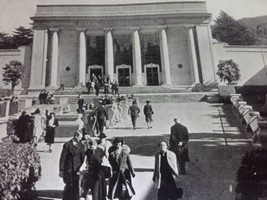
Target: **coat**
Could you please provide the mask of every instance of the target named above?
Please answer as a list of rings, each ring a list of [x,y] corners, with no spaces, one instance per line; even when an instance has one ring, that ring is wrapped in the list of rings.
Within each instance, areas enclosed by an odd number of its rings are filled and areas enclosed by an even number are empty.
[[[109,120],[109,118],[107,110],[104,106],[100,105],[101,106],[98,106],[95,112],[96,114],[97,119],[99,119],[106,120],[104,119]]]
[[[32,140],[31,132],[30,127],[31,129],[31,117],[27,114],[23,115],[21,115],[17,121],[15,128],[16,134],[20,139],[20,141],[21,143],[30,142],[31,138]]]
[[[134,105],[130,106],[128,110],[128,114],[133,118],[134,117],[139,117],[140,110],[138,106],[137,105]]]
[[[161,163],[161,156],[160,152],[157,152],[155,155],[155,161],[154,168],[153,179],[156,183],[156,187],[159,188],[160,188],[161,182],[161,175],[160,171]],[[171,151],[167,150],[166,154],[168,163],[171,168],[172,174],[174,178],[178,176],[179,175],[178,173],[177,162],[176,155]]]
[[[74,146],[73,141],[74,140],[70,140],[63,145],[63,147],[60,158],[59,168],[60,172],[63,172],[63,179],[65,183],[69,180],[72,180],[72,175],[73,173],[77,173],[82,164],[83,164],[85,156],[84,152],[84,148],[83,144],[79,142],[77,145],[77,147]]]
[[[131,182],[131,176],[135,177],[134,176],[134,169],[129,155],[130,151],[130,149],[127,145],[123,145],[123,147],[122,151],[119,156],[118,162],[117,163],[116,156],[116,151],[115,153],[116,148],[114,146],[110,147],[109,152],[109,157],[108,159],[112,168],[113,174],[113,175],[110,180],[110,182],[108,196],[109,199],[119,198],[121,194],[120,187],[121,184],[125,184],[128,190],[126,191],[128,191],[127,195],[132,196],[136,193],[135,192]]]
[[[152,114],[154,114],[153,110],[151,105],[145,105],[143,110],[145,117],[146,122],[151,122],[152,120]]]
[[[45,142],[51,144],[55,143],[54,142],[55,136],[55,129],[58,125],[59,126],[58,120],[56,119],[54,119],[54,123],[52,124],[56,127],[53,127],[49,126],[49,120],[50,120],[52,119],[48,119],[47,124],[47,128],[45,138]]]
[[[171,127],[170,144],[170,150],[171,150],[177,154],[178,154],[178,158],[182,159],[185,161],[189,161],[188,145],[189,137],[188,129],[186,127],[179,123],[177,123]],[[180,142],[182,142],[182,146],[178,146],[179,141]]]

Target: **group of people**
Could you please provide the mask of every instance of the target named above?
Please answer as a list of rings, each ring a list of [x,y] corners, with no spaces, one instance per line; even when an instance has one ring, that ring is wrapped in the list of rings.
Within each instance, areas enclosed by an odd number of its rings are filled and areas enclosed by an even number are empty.
[[[106,200],[106,198],[112,199],[117,198],[121,200],[130,200],[135,193],[134,189],[132,185],[132,180],[135,176],[134,168],[133,168],[129,152],[130,152],[130,148],[124,144],[123,138],[115,138],[112,145],[105,139],[106,135],[104,133],[99,136],[99,142],[96,141],[86,134],[83,135],[81,131],[76,131],[72,139],[64,144],[63,147],[60,158],[59,176],[63,178],[65,185],[63,193],[63,200],[79,200],[81,197],[87,200],[90,192],[93,200]],[[109,186],[107,191],[107,182],[109,182]]]
[[[53,94],[49,94],[51,93],[45,89],[43,91],[42,89],[40,93],[39,94],[38,99],[40,104],[54,104],[55,100],[55,98]]]
[[[104,200],[109,199],[130,200],[135,194],[135,189],[133,188],[132,179],[136,176],[130,154],[130,147],[124,143],[123,138],[115,138],[112,144],[106,139],[106,135],[103,133],[99,135],[99,140],[97,141],[92,138],[86,132],[76,131],[72,139],[64,144],[60,158],[59,176],[63,179],[65,185],[63,193],[63,200],[77,200],[81,198],[89,199],[89,192],[92,196],[92,200]],[[155,183],[158,189],[158,200],[176,200],[181,198],[184,190],[177,185],[176,177],[186,174],[185,162],[189,161],[188,150],[189,133],[185,126],[177,122],[177,119],[174,119],[175,124],[171,128],[171,132],[169,141],[164,139],[160,141],[158,145],[159,149],[155,154],[154,172],[152,179]]]
[[[140,109],[138,105],[139,105],[138,98],[134,98],[136,99],[133,99],[132,104],[129,108],[128,113],[129,114],[131,118],[132,124],[134,131],[136,128],[136,124],[138,116],[139,118],[140,113]],[[149,99],[148,101],[147,99],[146,104],[143,109],[143,112],[145,116],[145,120],[147,124],[147,128],[149,129],[152,128],[152,120],[153,122],[152,116],[154,113],[154,112],[151,105]]]
[[[48,145],[48,151],[52,153],[52,144],[54,143],[55,137],[55,128],[59,125],[58,121],[55,117],[55,113],[54,112],[50,112],[50,114],[47,109],[44,116],[41,112],[41,111],[38,107],[33,113],[29,114],[28,115],[26,111],[23,111],[18,119],[15,124],[15,134],[18,136],[19,140],[18,142],[23,143],[32,143],[35,147],[37,146],[39,141],[43,138]]]
[[[103,88],[104,92],[104,94],[109,94],[118,95],[119,93],[119,89],[118,82],[115,80],[111,81],[110,75],[106,76],[103,77],[103,79],[100,75],[96,76],[93,72],[91,76],[91,77],[85,85],[87,89],[88,94],[95,93],[97,97],[99,94],[100,89]]]

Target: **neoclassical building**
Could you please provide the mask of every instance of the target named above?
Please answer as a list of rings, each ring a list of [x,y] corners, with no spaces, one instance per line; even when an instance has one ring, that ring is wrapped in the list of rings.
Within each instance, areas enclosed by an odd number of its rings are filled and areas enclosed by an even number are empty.
[[[30,83],[29,90],[37,90],[47,87],[52,89],[58,87],[60,83],[64,83],[66,87],[76,87],[87,82],[92,74],[99,76],[109,75],[113,79],[117,80],[120,86],[145,86],[156,85],[179,86],[190,86],[197,83],[210,84],[215,81],[215,75],[210,26],[211,14],[207,12],[205,0],[171,0],[164,2],[158,0],[134,1],[125,1],[115,3],[88,0],[70,1],[55,0],[51,1],[43,0],[37,6],[36,14],[32,17],[34,28],[34,36],[32,52]]]

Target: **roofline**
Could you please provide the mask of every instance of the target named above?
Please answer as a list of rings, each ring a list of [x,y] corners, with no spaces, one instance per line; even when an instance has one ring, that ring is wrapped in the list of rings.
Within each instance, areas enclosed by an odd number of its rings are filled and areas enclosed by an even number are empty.
[[[129,13],[128,15],[124,13],[125,14],[117,15],[111,15],[113,14],[105,15],[59,15],[42,15],[30,17],[31,20],[35,21],[51,20],[49,19],[56,20],[65,20],[67,19],[74,20],[81,19],[79,20],[91,19],[106,20],[107,18],[111,19],[127,17],[127,19],[132,19],[148,17],[158,17],[160,16],[164,18],[167,17],[189,17],[189,16],[194,18],[199,17],[210,17],[213,15],[210,13],[202,12],[197,13],[193,12],[188,12],[180,13],[182,12],[178,13],[161,13],[141,14],[137,14]]]
[[[138,3],[129,3],[125,4],[121,3],[117,4],[87,4],[83,3],[79,4],[37,4],[37,7],[42,7],[59,6],[63,6],[61,7],[70,6],[101,6],[123,6],[138,5],[142,5],[157,4],[161,4],[176,3],[206,3],[206,0],[203,0],[199,1],[175,1],[159,2],[154,2]]]

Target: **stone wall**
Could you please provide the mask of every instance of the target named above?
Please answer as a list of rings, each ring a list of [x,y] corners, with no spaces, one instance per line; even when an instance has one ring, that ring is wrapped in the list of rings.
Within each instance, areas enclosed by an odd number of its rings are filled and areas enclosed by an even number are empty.
[[[217,65],[220,60],[224,60],[231,59],[239,65],[241,77],[240,81],[237,83],[240,85],[267,85],[267,71],[264,67],[267,63],[267,46],[262,47],[254,46],[235,46],[227,45],[222,43],[214,42],[213,45],[215,55],[214,56],[214,68],[217,72]],[[216,78],[218,79],[218,75]]]

